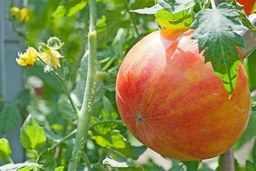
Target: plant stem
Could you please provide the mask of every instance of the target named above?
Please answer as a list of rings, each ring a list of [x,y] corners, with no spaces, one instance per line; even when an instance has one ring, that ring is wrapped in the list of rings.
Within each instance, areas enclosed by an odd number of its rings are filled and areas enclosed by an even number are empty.
[[[50,69],[50,71],[49,72],[53,74],[61,83],[64,89],[65,93],[67,96],[72,108],[76,114],[77,112],[78,114],[78,110],[75,104],[74,103],[73,99],[71,98],[70,93],[68,87],[66,83],[66,80],[59,75],[59,73],[57,73],[54,69]],[[39,57],[38,58],[43,65],[46,66],[48,65]]]
[[[88,37],[88,46],[89,50],[88,65],[88,70],[85,91],[81,109],[78,113],[78,117],[77,132],[71,160],[69,166],[68,170],[73,171],[77,170],[77,167],[79,163],[81,156],[88,134],[89,124],[93,106],[93,102],[96,89],[97,81],[97,71],[96,67],[97,59],[96,54],[97,56],[97,36],[95,28],[96,22],[96,1],[94,0],[89,0],[90,19],[90,23]]]
[[[55,148],[64,142],[68,139],[75,135],[77,131],[76,129],[74,130],[60,140],[48,149],[52,150],[55,149]]]
[[[128,5],[127,0],[122,1],[124,2],[124,4],[125,8],[129,15],[131,19],[131,21],[133,25],[135,32],[135,36],[138,37],[139,36],[139,32],[136,26],[134,17],[133,16],[130,12],[129,9]]]
[[[211,3],[212,9],[216,9],[216,7],[215,0],[211,0]]]
[[[227,152],[223,153],[220,157],[220,170],[223,171],[235,171],[234,160],[233,148],[230,148]]]

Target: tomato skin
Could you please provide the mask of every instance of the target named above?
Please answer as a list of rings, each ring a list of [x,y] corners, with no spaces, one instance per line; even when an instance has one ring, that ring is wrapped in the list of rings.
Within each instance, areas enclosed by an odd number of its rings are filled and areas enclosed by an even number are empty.
[[[250,14],[254,5],[256,1],[254,0],[235,0],[242,5],[243,5],[245,13],[248,15]]]
[[[240,138],[246,127],[250,112],[250,94],[248,86],[246,73],[242,65],[239,65],[237,84],[231,98],[230,98],[221,81],[214,73],[210,63],[204,63],[204,57],[198,51],[198,46],[196,41],[191,39],[192,30],[177,30],[165,29],[160,31],[156,31],[148,35],[137,43],[128,53],[124,59],[118,74],[116,84],[116,99],[119,112],[126,126],[135,137],[144,144],[164,156],[181,160],[198,160],[210,158],[220,155],[226,151]]]

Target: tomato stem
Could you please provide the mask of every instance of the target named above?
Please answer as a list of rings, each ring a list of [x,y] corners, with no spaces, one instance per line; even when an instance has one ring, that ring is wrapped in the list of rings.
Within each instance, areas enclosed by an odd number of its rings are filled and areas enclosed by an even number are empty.
[[[234,161],[234,157],[233,148],[230,148],[227,152],[223,153],[220,157],[220,170],[223,171],[235,171]]]
[[[98,82],[97,71],[97,36],[95,28],[96,28],[96,1],[94,0],[89,0],[90,20],[89,30],[88,37],[88,47],[89,51],[88,64],[88,70],[86,83],[84,95],[81,108],[78,112],[77,117],[78,117],[77,124],[77,131],[76,135],[75,142],[68,170],[71,171],[77,170],[78,165],[80,160],[83,155],[85,155],[83,152],[84,146],[88,135],[89,125],[90,120],[93,107],[93,103],[96,90],[97,82]],[[90,165],[89,161],[85,160],[87,166],[89,167]]]
[[[216,7],[215,0],[211,0],[211,3],[212,9],[216,9]]]

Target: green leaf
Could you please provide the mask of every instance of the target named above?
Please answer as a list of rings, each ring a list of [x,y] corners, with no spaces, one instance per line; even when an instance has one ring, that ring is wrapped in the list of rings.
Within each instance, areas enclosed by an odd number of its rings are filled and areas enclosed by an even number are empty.
[[[99,45],[100,46],[104,45],[110,41],[112,42],[114,38],[115,37],[117,32],[121,25],[122,20],[121,20],[123,16],[122,15],[119,10],[110,10],[112,11],[107,11],[106,15],[101,16],[101,19],[98,21],[97,26],[98,41]],[[130,22],[128,21],[127,21],[128,23]]]
[[[73,109],[69,101],[66,97],[61,97],[58,101],[58,106],[59,110],[61,113],[64,119],[66,119],[68,121],[72,121],[76,118],[76,114]]]
[[[256,26],[253,25],[245,14],[246,13],[241,12],[239,18],[245,27],[246,26],[248,29],[256,31]]]
[[[43,165],[44,170],[54,170],[57,166],[56,160],[55,160],[53,151],[49,149],[47,149],[43,151],[40,155],[37,160],[37,163]]]
[[[250,54],[247,58],[248,64],[247,62],[248,68],[248,77],[250,90],[252,91],[256,89],[256,69],[255,71],[256,65],[256,49],[254,52]]]
[[[130,10],[130,12],[133,12],[141,14],[156,14],[158,10],[162,9],[162,8],[159,4],[155,4],[154,6],[147,8],[147,7],[142,9]]]
[[[198,170],[198,169],[200,162],[201,161],[182,161],[185,166],[186,166],[187,170],[185,171],[193,171]]]
[[[241,30],[245,29],[245,28],[238,19],[239,13],[234,9],[232,5],[226,3],[222,3],[215,9],[206,9],[199,12],[196,16],[195,20],[190,27],[196,29],[192,36],[193,39],[198,39],[199,48],[200,52],[204,50],[205,62],[211,62],[214,70],[216,74],[220,77],[227,91],[231,94],[233,91],[236,83],[238,66],[237,66],[240,60],[236,47],[245,47],[245,41],[241,36],[234,32],[236,30]]]
[[[29,171],[36,168],[42,168],[42,166],[36,163],[32,163],[24,162],[26,163],[9,164],[1,166],[0,169],[2,171]]]
[[[182,11],[178,13],[172,13],[167,11],[163,9],[160,9],[155,15],[157,21],[159,25],[163,26],[165,28],[180,28],[189,27],[193,21],[193,16],[187,11]]]
[[[254,139],[254,143],[253,148],[251,154],[252,152],[252,159],[255,166],[256,166],[256,142]]]
[[[52,16],[55,19],[61,18],[65,16],[66,16],[70,17],[74,15],[85,7],[87,3],[87,0],[71,0],[66,2],[65,2],[58,6],[58,7],[54,12]]]
[[[37,123],[32,117],[30,114],[25,121],[21,129],[20,134],[20,141],[23,147],[27,150],[37,150],[37,151],[42,147],[43,147],[46,141],[46,137],[43,129]]]
[[[110,116],[113,111],[114,113],[114,109],[109,99],[105,96],[103,98],[103,103],[104,111]],[[107,119],[111,119],[109,118],[111,117],[107,118]]]
[[[60,166],[56,168],[55,167],[54,171],[64,171],[64,166]]]
[[[171,167],[170,171],[183,171],[184,170],[184,166],[182,162],[177,160],[172,160],[172,169]]]
[[[9,141],[7,139],[3,138],[1,138],[0,141],[0,159],[4,161],[6,163],[10,163],[12,161],[10,156],[12,152],[10,146]]]
[[[125,148],[126,146],[126,140],[124,140],[124,138],[120,133],[118,130],[112,130],[112,131],[106,134],[101,136],[97,135],[98,136],[92,136],[92,139],[94,139],[98,145],[102,146],[103,147],[111,149],[112,148],[117,148],[115,149],[121,148]]]
[[[255,165],[251,162],[247,160],[246,163],[246,171],[255,171]]]
[[[104,159],[103,162],[104,168],[107,170],[111,170],[126,171],[142,171],[145,170],[141,167],[134,167],[127,165],[129,164],[125,162],[121,162],[111,158],[108,157]]]
[[[135,160],[136,159],[146,150],[146,148],[145,146],[137,147],[131,146],[131,145],[123,136],[120,132],[119,130],[111,130],[113,131],[104,132],[104,134],[99,134],[96,132],[95,131],[91,137],[94,141],[95,140],[96,143],[102,147],[114,150],[122,154]],[[102,131],[101,133],[103,133]]]
[[[196,5],[196,1],[194,0],[158,0],[158,4],[164,8],[166,10],[173,13],[178,13],[182,11],[191,9],[192,8]]]
[[[247,142],[253,138],[256,137],[256,115],[254,114],[250,116],[249,121],[249,122],[245,131],[242,136],[239,140],[235,145],[235,147],[234,145],[235,149],[239,149],[241,147]]]
[[[30,94],[30,90],[28,89],[23,89],[23,90],[19,92],[17,100],[17,104],[19,107],[26,108],[29,104],[31,98],[29,97],[31,97]]]
[[[3,134],[7,133],[10,130],[15,126],[16,126],[16,124],[20,117],[19,114],[19,110],[13,105],[9,105],[11,106],[4,107],[2,111],[1,113],[0,111],[0,133]]]

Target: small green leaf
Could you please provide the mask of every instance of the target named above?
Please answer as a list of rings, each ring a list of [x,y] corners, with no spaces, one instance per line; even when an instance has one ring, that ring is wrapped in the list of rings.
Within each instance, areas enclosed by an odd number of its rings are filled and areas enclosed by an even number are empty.
[[[42,168],[42,166],[36,163],[32,163],[24,162],[26,163],[9,164],[1,166],[0,169],[2,171],[29,171],[36,168]]]
[[[114,110],[114,109],[109,99],[105,96],[103,98],[103,102],[104,110],[108,115],[109,117],[111,114]],[[111,118],[105,118],[108,119],[113,119]]]
[[[43,151],[40,155],[37,160],[37,163],[43,165],[44,170],[54,170],[57,166],[56,160],[55,160],[53,151],[49,149],[47,149]]]
[[[10,130],[15,126],[16,126],[17,120],[18,122],[20,115],[19,117],[19,112],[18,108],[13,105],[9,105],[11,106],[4,107],[2,111],[1,113],[0,111],[0,133],[3,134],[7,133]]]
[[[251,162],[247,160],[246,163],[246,171],[255,171],[255,165]]]
[[[43,129],[37,123],[30,114],[25,121],[21,129],[20,134],[20,141],[23,147],[27,150],[37,150],[37,151],[42,147],[43,147],[46,141],[46,137]]]
[[[236,83],[237,75],[237,71],[238,67],[237,64],[241,61],[238,54],[237,47],[244,47],[245,43],[244,39],[233,31],[241,30],[245,29],[245,28],[238,19],[239,13],[234,9],[232,5],[226,3],[222,3],[215,9],[206,9],[199,12],[196,16],[196,20],[192,23],[191,27],[196,29],[192,36],[193,39],[198,39],[199,48],[200,52],[204,50],[205,62],[211,62],[214,70],[216,74],[220,77],[225,87],[230,94],[233,92]]]
[[[120,134],[118,130],[112,130],[112,131],[104,135],[97,135],[90,137],[95,140],[97,144],[103,147],[111,149],[112,148],[125,148],[126,144],[126,143],[123,136]]]
[[[180,28],[189,27],[193,21],[193,16],[187,11],[182,11],[178,13],[172,13],[167,11],[163,9],[160,9],[155,15],[157,21],[159,25],[160,25],[165,28]]]
[[[54,12],[52,16],[55,19],[61,18],[65,16],[68,16],[69,17],[74,15],[79,11],[83,9],[86,5],[87,4],[87,0],[71,0],[66,2],[65,2],[58,6],[58,7]]]
[[[60,166],[56,168],[55,167],[54,171],[64,171],[64,166]]]
[[[92,134],[91,137],[96,143],[102,147],[114,150],[124,155],[133,159],[137,159],[146,149],[146,147],[145,146],[137,147],[131,146],[131,145],[125,138],[120,132],[119,130],[109,130],[108,132],[104,132],[105,133],[103,134],[100,134],[103,133],[103,132],[93,132],[93,136]]]
[[[58,106],[59,110],[65,120],[66,119],[68,121],[72,121],[76,118],[76,114],[73,109],[69,101],[66,97],[63,97],[59,99],[58,102]]]
[[[133,12],[141,14],[156,14],[158,10],[162,9],[162,8],[159,4],[155,4],[154,6],[147,8],[147,7],[142,9],[130,10],[130,12]]]
[[[194,0],[174,0],[176,1],[172,0],[158,0],[158,4],[164,8],[166,10],[173,13],[178,13],[182,11],[191,9],[192,8],[196,5],[196,1]]]
[[[172,169],[171,167],[170,171],[180,171],[184,170],[184,166],[182,162],[177,160],[172,160]]]
[[[240,13],[239,19],[240,19],[244,26],[246,26],[248,29],[256,31],[256,26],[252,24],[248,18],[244,13]]]
[[[193,171],[198,170],[198,169],[200,162],[201,161],[182,161],[185,166],[186,166],[187,170],[185,171]]]
[[[97,24],[97,28],[98,40],[99,46],[101,46],[109,42],[110,41],[111,43],[116,35],[116,34],[122,24],[122,20],[123,14],[118,10],[110,10],[112,11],[108,11],[106,15],[102,15],[100,20],[98,20]],[[129,24],[129,20],[125,22]]]
[[[0,141],[0,159],[4,161],[6,163],[10,163],[12,161],[10,156],[12,152],[10,146],[9,141],[7,139],[3,138],[1,138]]]

